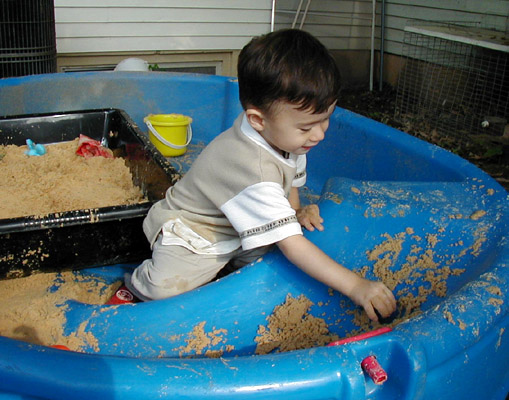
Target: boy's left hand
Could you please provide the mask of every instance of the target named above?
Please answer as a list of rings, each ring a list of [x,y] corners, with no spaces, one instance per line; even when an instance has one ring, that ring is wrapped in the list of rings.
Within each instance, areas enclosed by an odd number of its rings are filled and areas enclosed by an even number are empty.
[[[324,231],[323,222],[323,218],[320,217],[319,209],[316,204],[311,204],[298,209],[296,213],[297,218],[300,224],[308,230],[313,232],[315,228],[320,231]]]

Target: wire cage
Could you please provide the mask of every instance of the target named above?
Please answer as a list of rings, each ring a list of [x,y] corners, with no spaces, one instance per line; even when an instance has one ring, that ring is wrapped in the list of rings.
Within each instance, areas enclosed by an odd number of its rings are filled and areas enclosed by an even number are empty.
[[[56,44],[54,6],[53,0],[0,0],[0,78],[55,72],[57,68],[56,61]]]
[[[509,72],[508,68],[509,38],[506,33],[473,26],[444,23],[428,23],[405,27],[402,67],[397,87],[396,104],[396,119],[403,120],[419,121],[438,134],[456,135],[460,141],[472,134],[503,135],[509,118]]]

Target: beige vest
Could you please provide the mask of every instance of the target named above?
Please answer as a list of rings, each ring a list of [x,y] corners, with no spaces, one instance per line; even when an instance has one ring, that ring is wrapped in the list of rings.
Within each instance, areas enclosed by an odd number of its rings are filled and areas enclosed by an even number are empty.
[[[179,217],[191,229],[211,242],[216,242],[238,238],[238,234],[221,211],[220,207],[247,187],[260,182],[273,182],[281,185],[287,198],[297,169],[283,163],[268,151],[242,133],[240,128],[243,114],[240,114],[232,127],[215,138],[201,153],[181,180],[167,190],[165,198],[153,205],[143,223],[144,231],[152,246],[166,221]]]

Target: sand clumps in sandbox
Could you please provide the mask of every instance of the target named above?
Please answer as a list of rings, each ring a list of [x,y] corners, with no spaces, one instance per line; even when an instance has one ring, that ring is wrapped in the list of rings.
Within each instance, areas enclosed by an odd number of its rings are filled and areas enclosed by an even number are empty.
[[[92,347],[95,351],[99,351],[99,345],[93,335],[85,331],[86,321],[76,331],[64,336],[64,328],[66,321],[65,312],[67,308],[66,301],[73,300],[89,304],[105,304],[112,295],[120,283],[110,285],[97,278],[88,278],[70,271],[60,273],[46,273],[36,274],[23,278],[0,281],[0,335],[27,342],[46,346],[63,345],[72,350],[79,351],[85,347]]]
[[[0,219],[55,213],[66,211],[89,209],[119,205],[136,204],[144,200],[140,189],[133,184],[131,173],[122,158],[106,158],[101,156],[86,158],[75,154],[78,147],[78,138],[72,141],[46,145],[47,153],[42,156],[28,156],[24,154],[28,147],[11,145],[0,146],[0,210]]]
[[[304,295],[295,298],[288,294],[284,303],[275,307],[272,314],[267,317],[268,326],[259,325],[258,336],[254,339],[257,344],[255,353],[259,355],[274,352],[283,352],[314,347],[318,346],[322,346],[339,339],[337,335],[331,334],[326,323],[323,319],[315,317],[309,313],[313,303]]]
[[[458,276],[465,272],[464,268],[451,267],[461,259],[455,255],[437,254],[435,249],[440,240],[440,235],[445,233],[440,230],[435,233],[428,233],[423,237],[416,235],[413,228],[409,227],[405,231],[390,235],[386,233],[381,235],[382,242],[366,252],[367,259],[373,263],[373,275],[393,291],[398,303],[397,318],[390,324],[394,326],[421,313],[421,306],[432,296],[443,298],[447,296],[447,283],[450,277]],[[354,317],[354,323],[361,328],[350,333],[353,335],[377,327],[362,310],[357,309],[353,311]],[[369,269],[367,266],[358,271],[361,276],[366,276]],[[407,254],[403,259],[404,248],[408,249]],[[469,249],[473,252],[475,244]]]
[[[310,314],[310,309],[314,304],[304,294],[295,298],[288,293],[284,303],[276,306],[267,318],[267,326],[259,325],[257,335],[254,339],[256,345],[255,354],[259,355],[273,353],[277,353],[326,345],[339,339],[337,335],[330,333],[327,324],[324,319],[316,317]],[[185,341],[188,345],[177,348],[180,356],[197,356],[204,355],[210,358],[217,358],[235,350],[234,346],[227,343],[228,330],[214,327],[209,333],[205,331],[206,320],[195,325]],[[211,350],[210,347],[221,345],[220,350]]]
[[[222,350],[215,351],[208,349],[211,346],[215,346],[225,341],[224,337],[227,333],[227,329],[218,329],[214,328],[211,332],[205,332],[206,321],[202,321],[194,327],[187,340],[186,341],[187,345],[179,348],[179,352],[180,356],[193,352],[196,355],[202,355],[205,351],[205,355],[210,358],[217,358],[222,356],[224,351]],[[226,351],[228,352],[233,350],[233,346],[226,346]]]

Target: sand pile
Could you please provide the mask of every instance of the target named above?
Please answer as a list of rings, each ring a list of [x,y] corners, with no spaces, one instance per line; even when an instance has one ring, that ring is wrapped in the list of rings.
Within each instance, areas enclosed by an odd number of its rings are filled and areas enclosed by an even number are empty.
[[[254,339],[257,344],[255,354],[267,354],[274,351],[279,352],[284,352],[293,350],[304,349],[318,346],[322,346],[339,339],[337,335],[330,334],[327,324],[323,319],[315,317],[309,314],[310,309],[313,304],[306,296],[302,295],[296,298],[288,294],[284,303],[275,307],[272,314],[267,317],[268,326],[259,325],[258,336]]]
[[[135,204],[144,200],[141,190],[133,184],[131,173],[122,158],[113,158],[97,157],[85,158],[75,154],[78,144],[78,139],[68,142],[62,142],[45,146],[48,152],[42,156],[28,156],[24,154],[28,147],[11,145],[0,146],[0,210],[0,219],[19,217],[31,215],[43,215],[65,211],[97,208],[118,205]]]
[[[121,282],[110,285],[99,279],[87,277],[71,271],[60,273],[42,273],[23,278],[0,281],[0,335],[36,344],[50,346],[58,344],[67,346],[72,350],[79,350],[84,346],[91,346],[98,351],[98,342],[90,333],[86,333],[81,329],[66,336],[63,329],[66,323],[65,312],[67,308],[66,301],[73,300],[89,304],[105,304]]]

